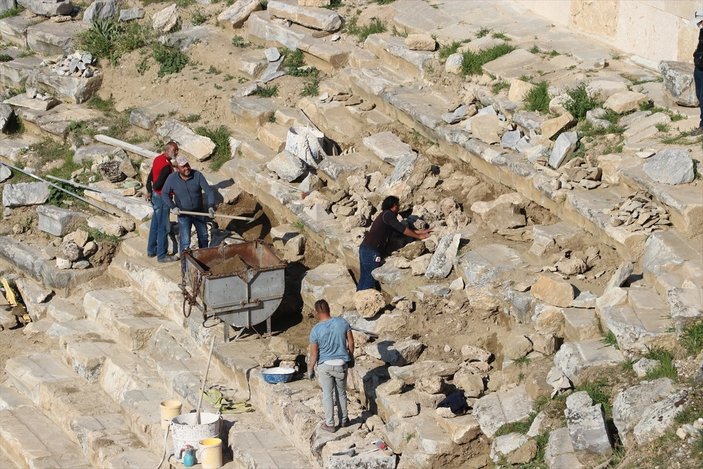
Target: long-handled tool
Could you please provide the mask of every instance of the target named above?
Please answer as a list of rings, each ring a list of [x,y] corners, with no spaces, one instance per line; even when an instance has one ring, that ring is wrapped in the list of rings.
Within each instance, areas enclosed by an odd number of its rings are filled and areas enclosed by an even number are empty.
[[[214,216],[228,219],[239,220],[250,222],[255,221],[257,217],[250,218],[250,217],[233,216],[231,215],[217,214]],[[181,210],[179,212],[180,214],[189,215],[208,217],[210,217],[209,213],[198,212]]]
[[[200,411],[204,394],[205,394],[205,387],[207,379],[209,372],[210,365],[214,347],[215,337],[213,333],[210,347],[207,365],[205,373],[202,384],[201,391],[196,411],[196,424],[201,424],[200,417]]]

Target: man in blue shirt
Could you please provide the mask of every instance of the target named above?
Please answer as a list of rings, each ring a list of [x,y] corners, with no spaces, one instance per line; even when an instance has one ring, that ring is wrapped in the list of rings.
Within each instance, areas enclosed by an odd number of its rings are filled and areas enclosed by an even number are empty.
[[[321,426],[325,431],[336,432],[336,427],[334,421],[334,393],[338,405],[340,425],[346,427],[349,423],[347,408],[346,383],[348,364],[353,357],[354,347],[354,341],[350,325],[343,317],[330,317],[330,309],[326,300],[318,300],[314,306],[315,317],[320,322],[314,326],[310,333],[309,376],[311,380],[316,371],[323,394],[322,398],[325,417],[325,421]]]
[[[184,250],[190,246],[192,225],[194,225],[197,233],[199,249],[208,247],[208,233],[205,218],[198,216],[181,214],[180,211],[206,212],[203,201],[203,195],[205,196],[207,210],[211,218],[214,218],[214,209],[215,201],[214,192],[201,173],[191,169],[186,158],[179,155],[176,159],[176,172],[169,175],[162,189],[162,197],[172,212],[177,215],[179,227],[179,254],[182,254]]]

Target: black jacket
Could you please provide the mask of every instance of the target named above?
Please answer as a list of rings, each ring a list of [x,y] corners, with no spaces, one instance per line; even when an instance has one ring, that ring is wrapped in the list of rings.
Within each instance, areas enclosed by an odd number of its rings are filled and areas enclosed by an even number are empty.
[[[703,70],[703,29],[700,29],[699,32],[698,44],[696,49],[693,55],[694,63],[695,67],[700,70]]]

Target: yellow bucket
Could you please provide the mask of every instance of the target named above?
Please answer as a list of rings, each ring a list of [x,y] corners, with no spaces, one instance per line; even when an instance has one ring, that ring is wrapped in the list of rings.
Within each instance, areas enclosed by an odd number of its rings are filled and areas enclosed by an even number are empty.
[[[182,407],[182,403],[177,400],[167,400],[161,402],[160,406],[161,424],[162,429],[167,429],[171,423],[172,419],[177,416],[181,414]]]
[[[198,459],[203,469],[219,469],[222,465],[222,440],[219,438],[207,438],[199,441],[200,455]]]

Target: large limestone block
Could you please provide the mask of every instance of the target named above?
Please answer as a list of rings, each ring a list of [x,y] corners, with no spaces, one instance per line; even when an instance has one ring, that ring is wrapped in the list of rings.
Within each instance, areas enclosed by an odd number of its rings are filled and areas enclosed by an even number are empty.
[[[535,86],[531,83],[515,78],[510,81],[510,87],[508,93],[508,100],[516,102],[522,102],[526,96]]]
[[[258,0],[239,0],[227,8],[218,15],[218,22],[230,25],[234,28],[240,28],[249,17],[250,14],[261,9],[263,4]]]
[[[673,382],[668,378],[662,378],[651,381],[645,381],[637,385],[626,389],[617,394],[613,402],[613,421],[618,430],[620,438],[626,447],[632,446],[634,443],[632,432],[634,428],[641,420],[645,410],[649,408],[654,404],[671,395],[674,391]]]
[[[115,0],[95,0],[85,11],[83,15],[83,22],[90,24],[97,20],[102,20],[114,18],[119,13],[117,1]]]
[[[530,439],[525,435],[518,433],[511,433],[509,434],[500,436],[495,439],[491,445],[490,456],[495,463],[499,463],[501,461],[505,461],[509,464],[527,464],[537,455],[537,445],[535,441]]]
[[[523,209],[526,202],[523,196],[518,193],[512,193],[508,194],[504,194],[492,201],[484,201],[476,202],[471,206],[471,210],[483,220],[494,232],[501,230],[515,228],[525,226],[526,222],[526,218]]]
[[[368,136],[363,138],[363,144],[379,158],[385,162],[395,166],[404,156],[416,154],[408,144],[404,143],[401,139],[391,132],[386,131]]]
[[[499,428],[508,423],[516,422],[524,419],[528,417],[532,411],[532,399],[526,390],[524,385],[519,386],[507,391],[491,393],[477,400],[474,405],[473,410],[473,415],[478,419],[482,432],[491,439],[495,434]]]
[[[566,419],[569,432],[574,450],[605,456],[612,454],[612,449],[608,432],[606,426],[602,406],[601,404],[593,405],[592,401],[587,392],[583,391],[579,391],[567,397],[566,403],[567,407],[564,412]]]
[[[38,229],[55,236],[64,236],[70,231],[73,223],[82,216],[77,212],[49,205],[42,205],[37,207],[38,221]]]
[[[415,34],[409,34],[405,39],[405,43],[406,47],[411,50],[422,51],[434,51],[436,47],[436,41],[432,36],[428,34],[417,33]]]
[[[356,286],[346,267],[340,264],[320,264],[322,265],[308,271],[302,281],[301,288],[301,296],[306,307],[312,309],[316,301],[322,299],[327,300],[334,315],[339,315],[343,311],[349,310],[351,305],[353,305],[353,296],[356,289]]]
[[[159,33],[167,33],[173,30],[178,25],[180,18],[177,5],[174,3],[160,10],[153,15],[152,20],[152,28]]]
[[[333,10],[321,8],[302,7],[296,4],[286,2],[277,0],[270,0],[267,5],[267,9],[270,15],[288,20],[295,23],[314,29],[331,32],[337,31],[342,26],[342,18]]]
[[[674,99],[677,104],[684,106],[694,107],[698,105],[698,98],[696,94],[695,85],[693,77],[694,66],[690,62],[667,61],[662,61],[659,65],[659,70],[661,73],[664,81],[664,85],[666,89]]]
[[[462,255],[457,258],[456,265],[457,270],[462,276],[467,287],[485,287],[496,283],[500,281],[502,275],[507,272],[522,268],[525,263],[518,251],[501,244],[488,244],[490,245],[481,246]]]
[[[306,165],[302,160],[285,150],[279,153],[266,164],[267,169],[275,173],[278,177],[287,182],[292,182],[298,179],[306,173]]]
[[[644,445],[658,438],[664,434],[668,428],[675,424],[675,417],[685,409],[684,403],[688,397],[688,391],[684,389],[669,395],[660,401],[644,409],[641,419],[635,426],[633,430],[634,438],[638,445]]]
[[[55,16],[68,15],[73,11],[73,6],[69,0],[18,0],[17,3],[25,8],[38,15],[45,16]]]
[[[209,158],[215,149],[216,145],[210,138],[203,136],[197,134],[181,122],[171,119],[167,119],[157,131],[161,137],[170,139],[178,143],[180,150],[191,155],[199,161]]]
[[[566,307],[570,306],[575,296],[574,286],[568,282],[554,275],[541,274],[536,283],[532,285],[531,292],[534,297],[552,305],[562,307]]]
[[[631,91],[623,91],[612,95],[606,100],[603,106],[614,111],[614,112],[621,113],[637,110],[640,103],[648,99],[646,95],[642,93]]]
[[[643,170],[649,177],[658,182],[665,184],[674,185],[690,183],[694,180],[695,176],[694,164],[686,149],[680,148],[668,148],[658,152],[644,163]]]
[[[48,200],[50,193],[48,184],[43,182],[35,182],[30,183],[5,184],[3,188],[2,202],[4,207],[17,207],[29,205],[39,205],[44,203]]]
[[[456,258],[461,237],[460,233],[450,233],[441,238],[426,270],[425,277],[429,279],[442,279],[447,277],[451,271]]]
[[[568,342],[564,344],[554,356],[554,362],[557,369],[573,382],[578,382],[578,378],[581,373],[588,368],[594,366],[613,366],[621,363],[625,360],[623,354],[617,349],[611,346],[606,345],[599,339],[578,342]]]
[[[568,111],[558,116],[544,121],[541,125],[541,133],[544,139],[549,139],[555,135],[560,131],[573,122],[573,117]]]
[[[477,139],[487,144],[499,143],[500,141],[499,133],[503,130],[503,125],[495,114],[479,114],[471,118],[470,122],[472,135]]]
[[[544,460],[548,468],[553,469],[583,469],[585,466],[581,464],[575,454],[568,429],[564,427],[552,431],[549,436],[548,443],[545,452]]]
[[[74,49],[74,38],[89,27],[81,22],[57,23],[46,21],[41,23],[29,26],[26,33],[28,47],[37,52],[44,55],[57,55],[70,54]]]
[[[555,142],[550,155],[548,165],[555,169],[561,166],[565,159],[575,151],[578,143],[578,133],[571,131],[560,134]]]
[[[387,305],[382,293],[374,289],[363,290],[355,292],[353,296],[353,303],[356,310],[363,318],[372,318]]]
[[[384,340],[378,341],[364,347],[367,354],[383,361],[392,366],[403,366],[411,364],[417,361],[425,347],[422,342],[412,339],[405,339],[400,341]]]
[[[36,88],[40,91],[59,97],[65,102],[69,102],[77,104],[83,103],[92,97],[101,86],[103,77],[102,73],[97,73],[91,77],[60,76],[48,69],[41,69],[27,80],[27,84]],[[71,111],[72,115],[77,116],[74,120],[78,121],[81,113],[88,114],[97,112],[90,109],[82,110],[79,109]],[[51,114],[46,113],[47,121],[52,118]],[[62,116],[59,112],[55,117],[59,120]],[[72,121],[70,121],[65,125],[68,127]],[[57,110],[58,106],[51,110]]]

